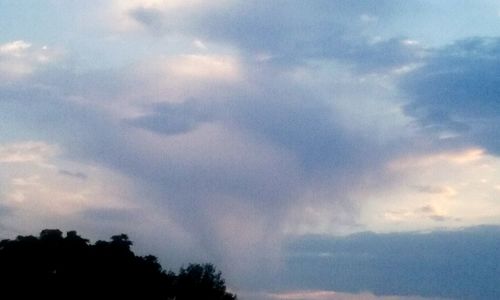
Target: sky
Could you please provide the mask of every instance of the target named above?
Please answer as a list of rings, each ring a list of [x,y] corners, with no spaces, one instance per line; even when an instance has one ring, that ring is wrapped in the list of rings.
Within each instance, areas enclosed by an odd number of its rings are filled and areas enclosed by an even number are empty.
[[[123,232],[129,235],[138,254],[156,254],[164,267],[174,269],[191,262],[212,262],[222,271],[229,287],[244,300],[359,300],[500,299],[500,206],[500,101],[500,2],[496,1],[285,0],[84,0],[0,0],[0,237],[5,238],[37,233],[45,228],[73,229],[95,241]]]

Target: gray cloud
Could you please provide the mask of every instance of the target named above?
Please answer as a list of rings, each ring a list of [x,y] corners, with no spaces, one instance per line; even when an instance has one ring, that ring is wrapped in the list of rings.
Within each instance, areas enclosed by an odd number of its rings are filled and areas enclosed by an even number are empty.
[[[421,193],[428,194],[444,194],[450,191],[445,187],[444,186],[428,185],[417,185],[412,187],[417,191]]]
[[[111,223],[116,222],[120,222],[124,224],[131,221],[138,222],[135,220],[137,217],[132,210],[120,209],[89,209],[81,212],[82,218],[89,219],[95,222],[107,222]]]
[[[286,77],[257,72],[253,91],[238,87],[231,91],[231,97],[219,98],[220,91],[206,92],[206,99],[187,99],[183,103],[171,104],[165,103],[144,107],[151,112],[142,117],[122,120],[103,112],[98,104],[117,101],[115,93],[127,85],[121,70],[99,74],[76,74],[63,70],[53,70],[54,74],[47,77],[41,76],[0,90],[0,117],[11,126],[18,126],[21,119],[23,130],[16,132],[16,139],[43,139],[60,145],[65,152],[64,156],[80,163],[98,164],[130,177],[143,194],[136,204],[151,204],[182,229],[194,250],[187,256],[185,250],[172,256],[182,258],[205,257],[225,269],[234,270],[233,278],[240,284],[256,286],[270,279],[277,270],[272,263],[279,259],[279,244],[283,236],[282,227],[290,208],[302,200],[312,204],[326,201],[348,207],[347,211],[355,213],[354,204],[349,202],[350,188],[362,183],[366,174],[377,171],[396,149],[383,143],[374,144],[364,136],[350,131],[337,121],[337,112],[327,100],[315,96]],[[118,225],[128,217],[121,212],[107,211],[89,211],[84,217],[89,220],[110,219]],[[320,199],[303,198],[305,192],[325,188]],[[247,279],[253,276],[261,278],[249,284]],[[63,175],[82,175],[61,170]],[[257,276],[264,269],[269,276]],[[233,225],[238,229],[227,232]],[[246,232],[252,238],[244,238]],[[214,132],[205,128],[216,128]],[[114,227],[103,222],[103,226]]]
[[[45,85],[44,81],[35,81],[6,87],[0,90],[0,103],[2,119],[10,126],[14,128],[20,126],[19,121],[22,120],[22,128],[16,131],[16,139],[45,139],[64,145],[68,151],[67,156],[89,159],[91,155],[119,159],[121,150],[117,145],[126,141],[116,133],[121,129],[101,111],[83,104],[68,101],[67,97],[58,89],[65,86],[65,80],[56,84]],[[66,75],[71,78],[71,73]]]
[[[266,74],[260,74],[263,78],[259,79],[258,86],[250,93],[244,90],[234,93],[230,99],[219,99],[214,96],[207,95],[207,99],[190,99],[182,103],[164,103],[151,106],[149,114],[127,121],[131,125],[166,135],[189,133],[205,123],[216,123],[250,134],[257,140],[292,154],[299,162],[304,172],[311,173],[318,171],[325,172],[330,175],[347,169],[351,172],[360,171],[366,167],[375,166],[386,160],[396,150],[390,145],[374,144],[364,135],[351,131],[338,121],[338,113],[328,99],[319,98],[306,89],[299,88],[292,82],[274,78]]]
[[[203,123],[216,120],[217,115],[217,111],[215,111],[213,105],[194,100],[189,100],[183,103],[161,104],[155,105],[151,108],[152,112],[151,113],[128,121],[129,124],[163,134],[168,135],[183,134],[193,130]],[[215,106],[220,106],[220,104],[215,104]]]
[[[457,299],[499,299],[500,291],[497,278],[500,274],[500,256],[497,250],[500,246],[500,227],[485,226],[468,228],[456,231],[437,231],[429,233],[403,233],[383,234],[365,233],[344,237],[313,236],[303,237],[291,241],[288,246],[287,268],[283,279],[290,288],[332,290],[350,292],[370,291],[380,295],[417,295],[427,297],[439,297]]]
[[[59,169],[59,174],[66,176],[67,176],[83,180],[87,179],[88,177],[85,173],[77,171],[76,172],[72,171],[68,171],[68,170],[61,169],[60,171]]]
[[[237,1],[223,7],[207,8],[199,10],[186,10],[164,11],[157,8],[137,7],[129,12],[131,17],[155,34],[178,33],[231,44],[248,54],[253,56],[261,54],[268,55],[273,63],[283,66],[295,65],[309,59],[339,59],[354,64],[359,69],[365,71],[377,71],[419,61],[424,50],[419,46],[406,43],[404,36],[374,42],[372,37],[378,34],[370,30],[373,25],[368,26],[363,20],[362,16],[372,15],[388,18],[401,8],[390,1],[362,1],[354,3],[350,1],[316,1],[312,2],[294,1]],[[415,4],[404,4],[409,11]]]
[[[477,37],[459,41],[444,48],[435,50],[423,67],[411,73],[403,80],[402,85],[409,98],[409,102],[405,108],[406,113],[416,119],[425,131],[444,137],[454,137],[449,143],[476,144],[483,147],[496,154],[500,153],[500,145],[496,129],[500,121],[500,102],[498,98],[500,91],[500,38],[481,38]]]
[[[459,221],[461,220],[458,218],[452,218],[445,215],[444,215],[438,211],[437,211],[435,207],[431,205],[425,205],[413,211],[415,214],[423,216],[437,222],[442,222],[450,220]]]
[[[130,16],[134,19],[148,28],[152,31],[158,34],[165,34],[168,30],[168,26],[164,17],[161,10],[153,8],[148,8],[138,7],[129,12]]]

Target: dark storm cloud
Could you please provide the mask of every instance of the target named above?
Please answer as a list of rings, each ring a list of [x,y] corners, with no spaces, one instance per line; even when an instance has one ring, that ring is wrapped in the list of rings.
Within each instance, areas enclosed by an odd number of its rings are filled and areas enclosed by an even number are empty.
[[[423,128],[431,133],[455,136],[455,140],[470,144],[475,144],[485,148],[496,154],[500,154],[500,146],[497,129],[500,123],[500,38],[481,38],[477,37],[459,41],[444,48],[435,50],[428,59],[423,67],[411,73],[403,80],[402,85],[409,98],[409,102],[406,106],[405,110],[407,114],[415,118],[421,124]]]
[[[382,295],[415,295],[427,297],[439,297],[457,299],[498,299],[500,295],[500,287],[498,280],[500,273],[500,227],[485,226],[453,231],[437,231],[429,233],[401,233],[385,234],[363,233],[345,237],[307,236],[292,240],[288,245],[288,254],[286,271],[283,279],[289,287],[304,289],[318,289],[351,292],[369,291]]]

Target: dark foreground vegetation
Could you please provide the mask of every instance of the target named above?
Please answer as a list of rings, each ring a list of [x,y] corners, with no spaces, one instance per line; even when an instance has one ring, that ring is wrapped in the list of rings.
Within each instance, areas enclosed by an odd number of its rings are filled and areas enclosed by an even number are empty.
[[[214,300],[236,300],[236,296],[226,291],[225,283],[218,271],[210,264],[192,264],[185,268],[181,268],[178,274],[164,270],[158,262],[156,257],[150,255],[142,257],[134,254],[130,248],[132,243],[125,234],[112,236],[110,241],[98,241],[93,245],[73,231],[68,232],[64,238],[62,231],[57,230],[43,230],[38,237],[30,236],[19,236],[14,240],[1,240],[0,245],[0,283],[2,287],[3,299],[137,299]]]

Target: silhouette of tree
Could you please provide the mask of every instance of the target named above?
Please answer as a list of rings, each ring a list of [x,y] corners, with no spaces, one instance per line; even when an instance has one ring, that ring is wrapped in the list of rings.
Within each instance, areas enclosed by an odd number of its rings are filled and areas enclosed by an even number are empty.
[[[154,255],[148,255],[143,257],[135,255],[131,250],[132,243],[126,234],[112,236],[110,241],[98,241],[93,245],[73,231],[67,232],[65,238],[59,229],[44,229],[38,237],[30,236],[19,236],[12,240],[7,239],[0,241],[0,284],[4,287],[3,294],[13,295],[5,298],[12,299],[129,299],[158,299],[193,300],[197,299],[216,300],[234,300],[236,296],[226,291],[225,283],[219,271],[211,264],[192,264],[180,270],[179,274],[164,270]]]
[[[225,281],[222,278],[221,273],[216,271],[215,267],[211,264],[206,264],[202,265],[198,264],[192,264],[185,268],[181,268],[176,282],[177,294],[177,299],[180,300],[199,299],[216,300],[232,300],[237,298],[230,294],[226,293]]]

